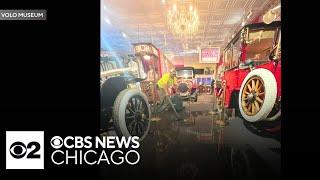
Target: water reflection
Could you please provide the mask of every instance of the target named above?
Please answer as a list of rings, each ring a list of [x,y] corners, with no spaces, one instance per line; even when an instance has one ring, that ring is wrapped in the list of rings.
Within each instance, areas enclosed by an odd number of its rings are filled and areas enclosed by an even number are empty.
[[[134,173],[138,179],[146,178],[159,179],[226,179],[280,179],[280,154],[281,148],[279,127],[281,127],[280,122],[272,123],[261,123],[257,124],[247,123],[241,118],[234,116],[234,111],[227,111],[223,113],[212,112],[206,105],[198,105],[204,108],[187,108],[180,114],[183,120],[179,121],[175,121],[175,116],[169,112],[165,112],[160,115],[161,120],[152,122],[149,136],[145,139],[141,145],[140,153],[141,157],[141,166]]]

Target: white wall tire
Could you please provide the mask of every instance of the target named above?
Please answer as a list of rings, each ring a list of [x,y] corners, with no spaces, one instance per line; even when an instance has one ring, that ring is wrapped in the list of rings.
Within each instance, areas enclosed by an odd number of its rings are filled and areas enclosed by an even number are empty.
[[[281,116],[281,108],[276,114],[270,117],[267,117],[266,120],[270,121],[274,121],[280,118]]]
[[[265,120],[273,108],[276,100],[277,94],[277,85],[276,80],[273,74],[269,70],[265,69],[255,69],[248,74],[244,80],[241,86],[239,96],[239,107],[242,117],[246,120],[250,122],[254,122],[258,121]]]
[[[281,97],[280,95],[279,99],[276,100],[276,103],[266,119],[269,121],[273,121],[278,120],[281,116]]]
[[[141,142],[147,135],[149,131],[150,125],[150,120],[151,112],[146,95],[142,93],[139,89],[126,89],[122,91],[118,95],[114,104],[113,113],[113,119],[116,132],[118,136],[123,136],[127,137],[132,136],[138,136]]]

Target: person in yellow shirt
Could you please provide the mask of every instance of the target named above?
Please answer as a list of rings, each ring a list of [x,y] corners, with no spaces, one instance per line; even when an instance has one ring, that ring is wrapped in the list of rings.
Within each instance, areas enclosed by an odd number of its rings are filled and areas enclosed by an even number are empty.
[[[176,116],[177,120],[181,120],[181,118],[177,112],[175,108],[175,106],[172,102],[169,96],[170,94],[171,89],[170,88],[176,84],[176,72],[175,70],[171,70],[170,73],[166,73],[158,80],[157,84],[158,94],[163,104],[166,100],[170,105],[174,111]],[[162,104],[162,107],[167,107]],[[161,112],[161,110],[158,111]]]
[[[170,95],[170,88],[175,85],[176,81],[176,72],[175,70],[171,70],[169,74],[169,72],[164,74],[158,81],[157,83],[159,95],[162,100],[166,95]]]

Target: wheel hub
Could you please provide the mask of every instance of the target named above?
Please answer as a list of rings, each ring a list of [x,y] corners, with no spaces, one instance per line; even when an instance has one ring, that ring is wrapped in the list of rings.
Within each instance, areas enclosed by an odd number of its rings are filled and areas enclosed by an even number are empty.
[[[254,92],[250,92],[252,93],[248,94],[248,95],[247,99],[248,97],[248,102],[253,103],[254,102],[256,97],[256,93]]]
[[[143,114],[139,112],[136,112],[135,115],[135,120],[141,120],[143,116]]]
[[[253,93],[250,93],[248,96],[248,100],[251,101],[252,101],[254,97]]]

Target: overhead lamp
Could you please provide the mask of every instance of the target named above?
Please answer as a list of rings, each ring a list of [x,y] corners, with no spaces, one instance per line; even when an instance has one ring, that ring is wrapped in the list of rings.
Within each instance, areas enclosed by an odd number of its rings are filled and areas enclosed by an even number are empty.
[[[266,13],[263,15],[263,22],[267,24],[269,24],[273,22],[277,17],[279,13],[280,12],[274,11],[280,8],[281,6],[280,4],[275,7],[271,9]]]
[[[150,60],[151,59],[150,55],[145,55],[142,57],[146,60]]]
[[[270,24],[271,23],[276,19],[277,15],[273,10],[269,10],[266,14],[263,15],[263,22],[267,24]]]
[[[127,38],[127,35],[123,32],[122,31],[122,36],[125,38]]]
[[[104,11],[105,10],[107,9],[105,4],[103,7]]]
[[[167,16],[167,23],[168,25],[170,30],[172,31],[173,35],[180,37],[178,38],[187,39],[193,36],[198,30],[200,22],[198,13],[197,12],[197,7],[193,4],[189,5],[189,6],[185,5],[182,1],[177,2],[179,3],[173,5],[172,7],[168,9]]]
[[[191,4],[189,7],[189,11],[192,11],[193,10],[193,6]]]
[[[105,22],[110,25],[111,25],[111,23],[110,19],[106,18],[104,18]]]
[[[176,11],[177,9],[177,5],[175,3],[173,6],[173,10]]]
[[[241,26],[243,27],[245,25],[245,21],[242,21]]]

